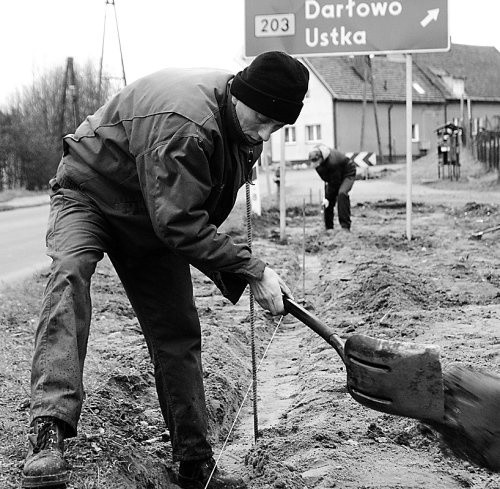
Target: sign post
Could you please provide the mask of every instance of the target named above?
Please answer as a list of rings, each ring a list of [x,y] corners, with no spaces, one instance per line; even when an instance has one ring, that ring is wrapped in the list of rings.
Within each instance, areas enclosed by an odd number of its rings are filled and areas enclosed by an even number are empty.
[[[285,130],[283,127],[280,131],[280,166],[279,170],[280,178],[279,196],[280,216],[280,240],[282,243],[286,241],[286,173],[285,144]]]
[[[270,50],[284,51],[293,56],[305,57],[318,56],[384,54],[399,52],[406,54],[406,139],[407,183],[407,238],[411,241],[412,183],[412,59],[411,53],[441,51],[447,51],[450,47],[448,20],[448,0],[245,0],[245,55],[251,57]],[[284,193],[284,142],[282,138],[281,147],[281,191]],[[280,232],[284,239],[284,223]],[[285,202],[283,194],[280,204]]]
[[[412,91],[412,55],[407,53],[406,58],[406,172],[407,188],[406,211],[406,229],[407,239],[411,242],[412,234],[412,163],[413,159],[412,154]]]

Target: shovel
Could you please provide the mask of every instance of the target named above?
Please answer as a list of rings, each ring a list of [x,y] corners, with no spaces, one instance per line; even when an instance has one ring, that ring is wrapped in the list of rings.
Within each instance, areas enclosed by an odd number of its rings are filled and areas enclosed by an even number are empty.
[[[354,400],[372,409],[389,414],[419,419],[424,422],[442,422],[444,417],[444,392],[439,347],[432,345],[424,345],[377,339],[361,334],[352,335],[344,343],[335,331],[288,297],[283,297],[285,310],[310,328],[330,344],[336,351],[345,365],[347,374],[347,389]]]
[[[485,371],[476,371],[469,367],[454,365],[445,369],[443,375],[445,406],[445,414],[443,422],[428,424],[442,435],[442,440],[456,456],[491,470],[500,472],[500,375]]]

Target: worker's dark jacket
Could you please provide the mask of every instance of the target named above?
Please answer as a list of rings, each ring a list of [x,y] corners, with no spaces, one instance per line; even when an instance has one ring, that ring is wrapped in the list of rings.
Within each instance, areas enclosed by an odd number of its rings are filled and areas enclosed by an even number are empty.
[[[64,137],[65,155],[58,169],[57,180],[64,186],[69,181],[88,194],[110,218],[109,223],[120,222],[120,229],[130,229],[120,245],[130,254],[147,253],[164,246],[182,256],[213,279],[224,294],[234,302],[238,300],[249,278],[261,278],[266,264],[253,257],[247,244],[235,244],[229,236],[217,232],[217,228],[226,218],[234,205],[238,190],[249,177],[253,165],[262,150],[262,145],[252,146],[246,142],[236,117],[227,85],[233,76],[223,71],[167,69],[141,79],[128,86],[79,126],[75,134]]]
[[[345,178],[350,178],[355,179],[356,175],[356,165],[352,160],[344,154],[332,148],[328,157],[325,159],[315,168],[320,178],[326,182],[333,189],[338,190]]]

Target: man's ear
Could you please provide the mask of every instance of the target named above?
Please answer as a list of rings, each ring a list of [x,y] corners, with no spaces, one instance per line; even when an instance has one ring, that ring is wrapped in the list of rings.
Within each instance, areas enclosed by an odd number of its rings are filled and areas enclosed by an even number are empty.
[[[231,101],[234,106],[236,106],[238,99],[233,95],[231,95]]]

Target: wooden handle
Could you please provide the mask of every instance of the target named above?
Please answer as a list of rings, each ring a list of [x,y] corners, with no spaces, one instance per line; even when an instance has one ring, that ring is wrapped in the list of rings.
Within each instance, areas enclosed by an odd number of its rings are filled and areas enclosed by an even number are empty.
[[[315,332],[334,348],[345,364],[344,348],[344,344],[341,338],[335,334],[334,330],[322,322],[308,311],[291,299],[283,295],[285,310],[307,326]]]

